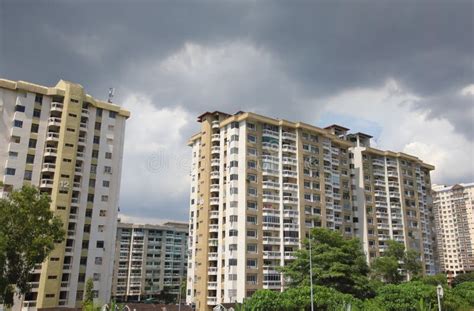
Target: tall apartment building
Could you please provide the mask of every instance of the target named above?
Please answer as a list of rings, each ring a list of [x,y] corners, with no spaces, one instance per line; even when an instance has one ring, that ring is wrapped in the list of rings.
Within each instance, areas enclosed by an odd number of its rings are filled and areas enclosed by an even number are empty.
[[[187,293],[187,302],[196,304],[198,310],[208,310],[215,304],[241,301],[260,288],[282,290],[285,282],[276,268],[294,259],[294,253],[301,245],[301,241],[313,227],[321,226],[337,230],[347,237],[359,237],[363,240],[368,259],[384,252],[387,238],[396,239],[420,251],[426,264],[428,273],[432,272],[431,262],[425,259],[432,255],[429,216],[430,209],[429,174],[432,167],[409,155],[370,149],[370,136],[360,133],[348,135],[348,129],[337,125],[320,128],[300,122],[291,122],[243,112],[232,115],[217,112],[200,115],[201,131],[189,140],[192,151],[189,254]]]
[[[93,278],[97,302],[107,302],[111,296],[112,275],[115,241],[125,124],[130,113],[113,104],[97,100],[86,94],[80,85],[61,80],[55,87],[46,87],[21,81],[1,80],[0,85],[0,179],[5,186],[0,191],[0,197],[4,197],[10,191],[28,183],[36,186],[51,197],[51,209],[63,222],[68,235],[63,243],[58,244],[44,263],[36,268],[31,280],[32,290],[19,302],[33,309],[59,306],[78,307],[83,298],[85,283],[88,278]]]
[[[117,301],[138,301],[148,298],[155,297],[166,287],[169,294],[175,295],[178,300],[181,283],[186,280],[187,264],[188,223],[169,222],[159,225],[143,225],[118,222],[112,294]]]
[[[354,172],[354,198],[354,211],[358,218],[359,228],[359,234],[369,263],[374,258],[380,256],[387,247],[386,240],[393,240],[404,243],[406,248],[419,252],[424,265],[423,269],[425,274],[435,274],[437,271],[435,262],[436,252],[435,232],[431,190],[430,172],[434,167],[424,163],[416,157],[404,153],[378,150],[370,147],[370,135],[359,133],[348,135],[348,140],[354,143],[355,147],[351,148],[353,156]]]
[[[474,201],[474,182],[467,184],[457,184],[452,186],[438,185],[433,186],[433,194],[435,221],[436,225],[440,271],[446,273],[449,280],[459,274],[474,271]]]

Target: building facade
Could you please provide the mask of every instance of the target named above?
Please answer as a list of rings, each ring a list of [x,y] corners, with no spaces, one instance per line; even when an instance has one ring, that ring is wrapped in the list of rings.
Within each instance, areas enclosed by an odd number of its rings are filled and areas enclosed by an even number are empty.
[[[162,225],[141,225],[118,222],[112,294],[117,301],[138,301],[154,297],[166,288],[169,294],[176,296],[176,299],[181,299],[180,294],[181,283],[186,280],[187,264],[187,257],[188,223],[167,222]]]
[[[433,186],[433,193],[435,221],[436,225],[440,271],[446,273],[449,281],[458,274],[474,271],[474,253],[473,249],[474,239],[474,182],[467,184],[457,184],[452,186],[438,185]]]
[[[361,237],[368,259],[383,253],[386,237],[396,239],[420,251],[422,258],[432,253],[431,235],[424,244],[423,225],[430,211],[429,174],[432,167],[411,156],[400,153],[386,152],[370,148],[368,136],[364,144],[358,143],[358,137],[365,134],[348,134],[348,129],[336,125],[320,128],[300,122],[296,123],[243,112],[232,115],[219,112],[201,114],[198,120],[201,124],[201,131],[189,140],[192,152],[189,254],[187,290],[187,302],[196,304],[197,310],[207,310],[219,303],[240,302],[260,288],[282,290],[285,282],[276,268],[294,259],[294,252],[301,246],[300,242],[313,227],[325,227],[340,231],[345,237]],[[371,168],[367,162],[377,158],[385,161],[394,159],[397,165],[387,162],[375,173],[384,178],[385,194],[384,198]],[[431,233],[430,223],[426,223],[426,235]],[[397,172],[397,179],[388,178],[393,172]],[[423,179],[418,193],[418,178]],[[398,191],[388,185],[394,186],[398,182]],[[401,220],[391,219],[392,213]],[[431,273],[432,267],[428,266],[426,272]],[[372,203],[384,201],[385,205]]]
[[[21,81],[0,80],[0,179],[4,185],[0,192],[0,197],[4,197],[13,189],[19,188],[26,183],[39,187],[41,192],[49,194],[51,198],[51,210],[63,221],[67,236],[63,243],[58,244],[44,263],[36,268],[31,279],[32,290],[16,306],[34,308],[59,307],[78,307],[83,299],[85,283],[88,278],[94,279],[94,292],[97,302],[108,302],[111,294],[112,276],[112,262],[114,257],[115,241],[125,124],[130,113],[113,104],[97,100],[86,94],[80,85],[61,80],[55,87],[45,87]]]

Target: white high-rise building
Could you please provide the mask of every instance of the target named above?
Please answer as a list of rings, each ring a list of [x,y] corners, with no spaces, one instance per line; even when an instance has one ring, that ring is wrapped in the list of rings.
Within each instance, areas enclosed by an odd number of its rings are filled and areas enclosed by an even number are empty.
[[[431,217],[430,172],[434,167],[424,163],[418,158],[403,153],[378,150],[370,147],[370,136],[362,133],[348,134],[348,129],[337,125],[320,128],[308,124],[271,118],[247,112],[239,112],[233,115],[217,112],[208,112],[198,117],[202,129],[188,141],[192,151],[189,251],[187,302],[196,304],[197,310],[209,310],[218,303],[240,302],[258,289],[284,290],[284,281],[277,268],[294,259],[294,252],[301,247],[301,241],[313,227],[325,227],[340,231],[345,237],[360,237],[369,262],[384,253],[389,239],[393,239],[420,253],[425,273],[435,273]]]
[[[63,307],[81,307],[87,278],[93,279],[96,301],[104,303],[109,301],[111,294],[113,265],[120,185],[125,124],[129,112],[111,103],[97,100],[86,94],[80,85],[61,80],[55,87],[47,87],[21,81],[13,81],[0,79],[0,179],[4,185],[0,192],[0,197],[28,182],[51,196],[51,210],[63,221],[67,234],[63,243],[58,244],[44,263],[36,268],[31,279],[32,291],[21,299],[22,306],[32,308]]]
[[[451,186],[441,185],[433,185],[433,198],[438,247],[439,263],[440,271],[446,273],[449,280],[459,274],[474,271],[474,183],[462,184],[463,183]]]

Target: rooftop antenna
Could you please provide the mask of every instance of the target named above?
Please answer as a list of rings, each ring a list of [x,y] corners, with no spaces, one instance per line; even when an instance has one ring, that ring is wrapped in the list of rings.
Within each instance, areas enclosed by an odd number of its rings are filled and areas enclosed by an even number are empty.
[[[115,88],[111,88],[113,87],[109,88],[108,97],[108,103],[112,103],[112,99],[114,96],[115,92]]]

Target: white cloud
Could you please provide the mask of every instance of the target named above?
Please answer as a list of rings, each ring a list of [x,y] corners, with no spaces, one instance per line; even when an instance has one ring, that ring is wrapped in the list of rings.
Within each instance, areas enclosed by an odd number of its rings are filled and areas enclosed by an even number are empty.
[[[138,206],[141,214],[162,216],[164,212],[175,216],[188,209],[184,205],[181,210],[173,210],[170,202],[176,202],[188,195],[189,187],[189,167],[190,153],[185,143],[186,139],[180,131],[190,122],[191,115],[180,107],[159,109],[153,105],[147,97],[136,95],[131,95],[124,101],[124,107],[131,111],[131,117],[127,122],[126,137],[124,149],[124,159],[122,179],[122,212],[136,215]]]
[[[359,89],[349,90],[328,99],[326,109],[331,112],[345,115],[378,123],[382,130],[380,134],[376,139],[378,148],[405,152],[417,156],[424,161],[437,166],[432,175],[433,181],[437,183],[445,183],[464,182],[472,180],[474,168],[473,162],[474,144],[456,131],[450,122],[443,118],[431,119],[427,118],[427,112],[413,108],[415,102],[421,99],[411,94],[406,92],[393,80],[389,80],[383,87],[376,89]]]

